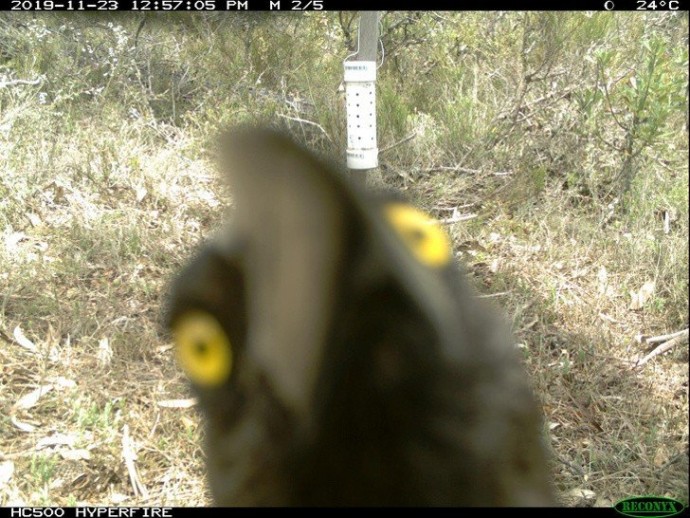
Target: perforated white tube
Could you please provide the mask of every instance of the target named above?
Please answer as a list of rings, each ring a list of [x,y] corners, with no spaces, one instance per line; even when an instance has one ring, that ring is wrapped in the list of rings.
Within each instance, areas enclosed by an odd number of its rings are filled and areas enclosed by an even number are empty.
[[[345,61],[344,66],[344,71],[348,144],[347,155],[347,166],[351,169],[371,169],[378,166],[378,153],[376,131],[376,100],[375,93],[376,61]]]

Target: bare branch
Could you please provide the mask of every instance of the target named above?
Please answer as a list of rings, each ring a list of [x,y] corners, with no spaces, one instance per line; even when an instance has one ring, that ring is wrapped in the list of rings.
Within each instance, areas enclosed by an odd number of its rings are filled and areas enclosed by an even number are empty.
[[[650,360],[655,357],[666,352],[676,345],[680,343],[684,342],[688,340],[688,328],[683,331],[677,333],[675,337],[665,342],[660,345],[647,355],[638,361],[632,368],[638,368],[644,365]]]
[[[379,149],[379,154],[381,154],[390,150],[410,140],[411,140],[417,136],[417,134],[416,130],[411,133],[405,137],[403,139],[384,148]]]
[[[37,78],[33,80],[0,80],[0,88],[9,87],[19,85],[37,85],[41,83],[42,79],[41,78]]]
[[[314,126],[314,127],[318,128],[331,143],[333,142],[331,138],[323,127],[319,124],[315,122],[300,118],[286,115],[279,113],[277,115],[286,119],[296,122]]]

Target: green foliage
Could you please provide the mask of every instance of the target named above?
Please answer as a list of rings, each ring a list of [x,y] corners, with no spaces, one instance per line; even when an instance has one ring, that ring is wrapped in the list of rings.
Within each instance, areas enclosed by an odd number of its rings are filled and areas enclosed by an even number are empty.
[[[378,124],[382,135],[388,135],[391,140],[398,138],[402,138],[408,130],[407,124],[410,113],[408,105],[398,96],[396,91],[389,82],[383,81],[380,85],[377,98],[377,107],[383,116],[379,118]]]
[[[687,50],[670,47],[668,42],[656,35],[643,37],[633,56],[621,56],[609,50],[600,50],[593,55],[596,63],[597,80],[592,90],[582,89],[579,101],[586,125],[611,152],[619,156],[621,164],[616,178],[618,195],[628,194],[639,168],[638,161],[642,153],[655,145],[657,140],[662,134],[674,131],[667,123],[670,117],[684,109],[686,102],[684,93],[687,86],[687,77],[678,71],[687,66]],[[632,67],[624,58],[632,59]]]
[[[619,208],[616,218],[639,217],[660,203],[684,212],[684,180],[664,182],[666,190],[650,189],[649,166],[678,148],[687,120],[687,15],[680,13],[645,15],[598,13],[472,13],[386,12],[381,19],[382,65],[379,70],[378,99],[380,147],[385,148],[413,135],[410,144],[387,155],[395,170],[461,166],[476,170],[513,172],[527,188],[527,198],[553,184],[559,184],[575,206],[594,208],[604,217],[611,202]],[[4,207],[0,221],[10,221],[17,204],[8,204],[9,184],[16,201],[29,200],[43,179],[35,175],[61,161],[74,177],[74,185],[92,182],[105,198],[113,189],[129,188],[127,178],[140,159],[135,152],[123,159],[118,140],[122,126],[129,123],[152,144],[177,138],[168,127],[190,128],[190,156],[209,145],[218,127],[241,121],[264,121],[287,128],[323,151],[342,153],[345,141],[343,100],[336,91],[342,76],[342,61],[356,46],[356,17],[351,13],[316,13],[269,16],[259,13],[165,16],[116,13],[91,17],[47,13],[4,18],[0,70],[5,79],[33,82],[0,89],[0,127],[6,136],[6,181],[0,179]],[[96,120],[102,122],[97,146],[69,150],[67,144],[45,141],[39,134],[81,139]],[[10,141],[23,141],[25,154],[10,153]],[[134,239],[121,250],[140,248]]]
[[[29,469],[29,475],[39,485],[44,485],[50,483],[56,473],[58,465],[58,459],[56,455],[36,455],[31,457]]]
[[[120,410],[121,402],[106,401],[102,406],[94,402],[87,401],[83,401],[83,404],[77,407],[75,416],[76,422],[80,429],[92,430],[96,429],[108,432],[112,430],[116,421],[118,420],[116,413]]]

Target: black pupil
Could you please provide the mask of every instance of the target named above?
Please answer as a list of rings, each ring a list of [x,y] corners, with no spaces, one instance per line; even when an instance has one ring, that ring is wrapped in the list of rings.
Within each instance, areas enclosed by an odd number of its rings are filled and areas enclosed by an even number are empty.
[[[408,231],[407,233],[411,240],[415,242],[420,242],[424,240],[426,235],[423,229],[418,228],[414,228],[409,230]]]
[[[209,348],[206,342],[201,340],[197,340],[194,345],[196,354],[196,355],[201,356],[205,356],[208,352]]]

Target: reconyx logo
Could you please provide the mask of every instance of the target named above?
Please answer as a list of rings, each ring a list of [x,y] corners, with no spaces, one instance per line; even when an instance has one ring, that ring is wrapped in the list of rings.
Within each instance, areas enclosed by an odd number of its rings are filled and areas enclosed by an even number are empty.
[[[639,518],[645,518],[668,517],[674,516],[682,512],[684,508],[683,504],[671,498],[650,496],[644,496],[642,497],[633,497],[622,500],[614,505],[614,509],[624,516]]]

